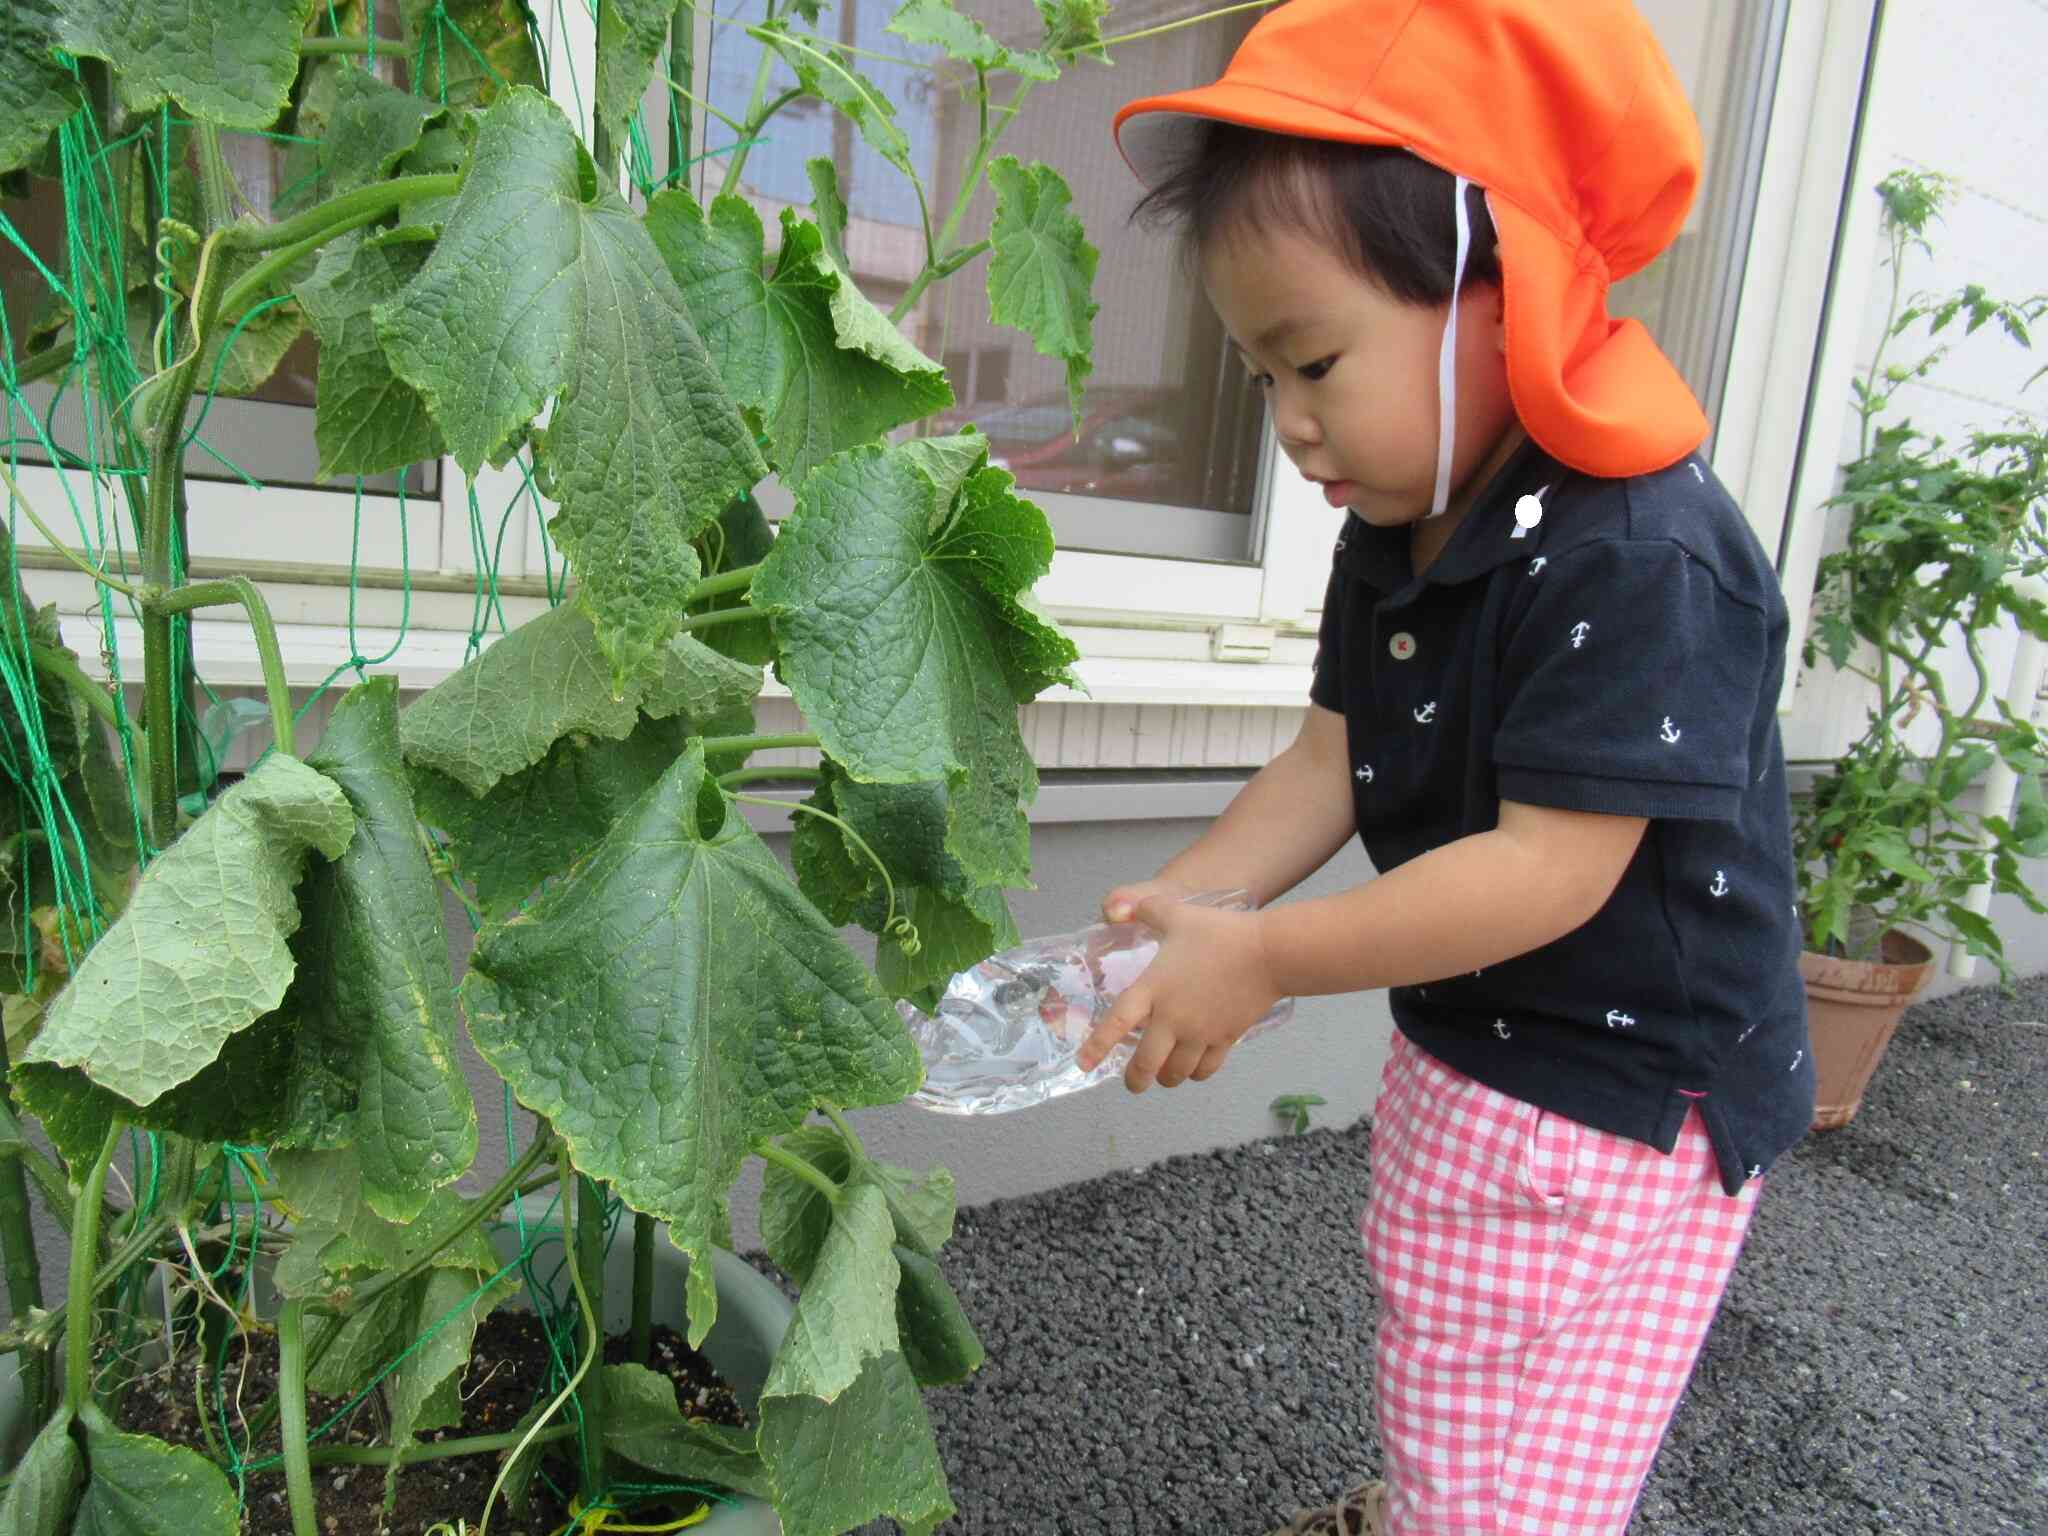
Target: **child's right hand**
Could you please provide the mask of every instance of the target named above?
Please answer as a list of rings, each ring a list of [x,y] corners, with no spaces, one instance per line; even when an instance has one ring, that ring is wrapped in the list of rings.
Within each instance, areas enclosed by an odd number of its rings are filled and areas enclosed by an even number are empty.
[[[1197,887],[1184,881],[1157,878],[1150,880],[1130,883],[1115,888],[1104,897],[1101,910],[1104,920],[1113,923],[1131,922],[1139,905],[1151,897],[1164,894],[1182,900],[1199,893]]]

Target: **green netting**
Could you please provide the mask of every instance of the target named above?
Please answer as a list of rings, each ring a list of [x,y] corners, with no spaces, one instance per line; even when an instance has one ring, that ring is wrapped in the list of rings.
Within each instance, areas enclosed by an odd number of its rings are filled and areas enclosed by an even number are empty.
[[[46,304],[69,318],[69,354],[35,372],[54,386],[38,411],[16,364],[28,351],[0,308],[0,462],[7,470],[9,596],[0,612],[0,680],[16,731],[0,731],[0,795],[16,803],[12,910],[28,993],[38,982],[37,917],[49,924],[70,971],[106,928],[110,913],[94,886],[78,786],[55,759],[37,682],[39,661],[47,671],[55,640],[23,601],[17,536],[24,518],[100,576],[94,619],[138,859],[149,860],[147,796],[121,665],[117,621],[142,617],[122,578],[142,549],[147,448],[130,415],[149,378],[174,361],[182,300],[172,281],[176,262],[196,256],[192,233],[172,211],[173,161],[191,124],[164,107],[131,133],[106,143],[91,111],[81,112],[58,131],[65,238],[60,258],[47,263],[0,208],[0,237],[24,256],[47,287]],[[551,1372],[538,1400],[551,1400],[577,1372],[582,1313],[566,1279],[567,1249],[550,1268],[542,1255],[564,1235],[543,1216],[530,1220],[515,1199],[509,1224],[519,1237],[517,1255],[398,1354],[352,1399],[311,1431],[315,1442],[343,1425],[381,1381],[504,1276],[518,1272],[550,1346]],[[195,1271],[194,1282],[242,1318],[250,1315],[269,1175],[262,1148],[225,1145],[209,1175],[217,1194],[199,1224],[228,1232],[218,1261]],[[529,450],[516,460],[522,482],[501,510],[486,512],[472,481],[465,498],[476,576],[466,657],[508,624],[500,593],[499,567],[513,518],[531,514],[540,533],[545,591],[551,604],[563,599],[567,572],[556,568]],[[395,492],[401,548],[401,615],[390,647],[366,656],[357,627],[365,482],[354,481],[347,652],[297,709],[301,719],[348,673],[361,678],[396,655],[413,623],[413,574],[406,473]],[[176,689],[170,744],[188,743],[200,760],[179,765],[197,786],[181,803],[196,813],[219,778],[235,715],[193,665],[188,615],[173,620],[180,671],[208,703],[208,719],[194,720],[187,690]],[[436,0],[409,59],[392,39],[368,35],[354,61],[372,72],[398,54],[414,80],[437,79],[445,103],[449,50],[464,50],[502,85],[498,70]],[[228,1353],[239,1330],[220,1329],[214,1345],[209,1441],[246,1501],[248,1476],[277,1466],[280,1455],[256,1455],[228,1396]],[[280,297],[244,316],[229,336],[191,413],[185,442],[253,489],[263,483],[209,441],[205,431],[230,356],[250,323],[289,298]],[[684,1492],[722,1500],[722,1492],[673,1484],[625,1483],[586,1495],[566,1530],[678,1529],[621,1525],[609,1517],[636,1504]],[[155,1133],[130,1138],[138,1226],[158,1207],[163,1146]],[[123,174],[155,189],[155,238],[144,273],[132,271],[132,189]],[[688,169],[654,175],[654,154],[636,122],[625,150],[627,175],[648,195]],[[21,492],[24,465],[53,469],[62,503]],[[59,441],[55,421],[68,401],[78,414],[77,440]],[[534,10],[520,6],[544,71],[548,54]],[[124,1280],[132,1320],[148,1270],[140,1266]],[[131,325],[130,298],[140,291],[149,301],[146,335]],[[507,1166],[517,1160],[510,1088],[506,1089]],[[347,35],[334,0],[323,6],[331,36]],[[172,580],[186,580],[186,551],[173,541]],[[624,1206],[607,1201],[607,1236],[616,1232]],[[256,136],[305,146],[320,142],[297,134]],[[286,206],[318,170],[279,192]],[[584,107],[583,82],[570,78],[570,98]],[[52,900],[38,909],[28,893],[45,890]],[[574,1397],[564,1410],[581,1431]]]

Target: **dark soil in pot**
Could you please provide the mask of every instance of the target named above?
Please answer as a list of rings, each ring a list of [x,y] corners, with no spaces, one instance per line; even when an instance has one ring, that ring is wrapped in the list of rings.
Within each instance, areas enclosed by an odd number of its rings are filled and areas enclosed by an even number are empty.
[[[386,1469],[380,1465],[318,1465],[312,1470],[322,1536],[421,1536],[438,1523],[467,1519],[472,1534],[498,1469],[500,1452],[409,1463],[398,1476],[396,1508],[387,1517],[382,1506]],[[463,1424],[421,1434],[423,1442],[504,1433],[514,1428],[543,1391],[549,1368],[548,1345],[533,1313],[507,1309],[490,1315],[479,1329],[462,1387]],[[199,1352],[188,1343],[172,1364],[143,1376],[130,1391],[117,1418],[122,1428],[208,1453],[195,1402]],[[653,1368],[673,1380],[683,1412],[721,1424],[744,1425],[748,1419],[730,1387],[676,1330],[660,1324],[653,1331]],[[566,1493],[575,1487],[574,1440],[552,1443],[524,1514],[513,1516],[500,1496],[489,1525],[494,1536],[550,1536],[569,1519],[566,1505],[548,1481]],[[277,1394],[276,1335],[265,1332],[228,1346],[225,1385],[232,1424],[238,1392],[243,1414],[251,1418]],[[293,1536],[281,1464],[249,1478],[244,1536]],[[313,1447],[376,1444],[381,1437],[381,1408],[374,1393]],[[696,1501],[635,1507],[634,1522],[658,1524],[685,1515]],[[316,1432],[346,1401],[309,1393],[308,1426]],[[281,1446],[274,1426],[247,1455],[251,1461],[273,1457]],[[630,1357],[629,1340],[619,1334],[606,1340],[605,1362],[622,1363]]]

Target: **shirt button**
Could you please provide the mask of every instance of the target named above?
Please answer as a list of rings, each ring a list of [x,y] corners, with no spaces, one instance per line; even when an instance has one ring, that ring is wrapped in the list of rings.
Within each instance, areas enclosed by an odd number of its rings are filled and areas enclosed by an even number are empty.
[[[1392,636],[1389,642],[1389,653],[1397,660],[1411,659],[1416,653],[1417,647],[1415,639],[1411,633],[1403,631]]]

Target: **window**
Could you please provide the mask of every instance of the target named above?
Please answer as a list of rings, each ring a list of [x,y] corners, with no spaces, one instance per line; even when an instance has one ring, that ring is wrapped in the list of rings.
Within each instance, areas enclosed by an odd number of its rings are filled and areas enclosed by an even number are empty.
[[[1101,255],[1095,282],[1095,361],[1078,434],[1069,411],[1063,363],[1037,354],[1028,336],[988,322],[985,254],[931,291],[901,322],[911,340],[947,366],[960,405],[932,423],[940,431],[973,420],[992,440],[993,453],[1048,513],[1061,548],[1241,562],[1251,560],[1264,409],[1197,288],[1165,260],[1158,237],[1128,228],[1126,215],[1142,190],[1114,154],[1108,131],[1116,107],[1138,95],[1219,73],[1254,18],[1247,12],[1118,49],[1114,70],[1087,60],[1069,65],[1058,84],[1032,89],[996,151],[1054,166],[1072,187],[1074,209]],[[847,248],[863,291],[886,307],[905,291],[923,262],[920,211],[911,185],[836,114],[776,117],[744,163],[743,190],[766,210],[810,201],[805,162],[816,155],[832,159],[852,215]],[[826,31],[845,43],[919,64],[862,56],[858,65],[889,96],[942,222],[979,136],[971,71],[885,31],[895,0],[842,0],[827,17]],[[761,49],[739,26],[720,24],[709,35],[709,100],[728,117],[744,118]],[[1041,28],[1036,9],[1012,0],[963,0],[959,5],[1004,42],[1031,47]],[[1113,30],[1134,31],[1202,12],[1191,0],[1118,6]],[[984,185],[960,228],[980,232],[994,216],[994,196]],[[795,80],[779,60],[768,87],[772,95]],[[994,89],[998,111],[1016,89],[1008,77]],[[722,160],[707,161],[710,192],[722,181]],[[734,18],[759,19],[761,0],[750,0]],[[730,129],[713,127],[709,147],[730,141]]]
[[[240,482],[243,473],[266,485],[314,488],[318,483],[312,419],[319,356],[317,339],[308,326],[289,347],[268,377],[247,395],[218,397],[207,410],[203,436],[187,453],[188,481]],[[245,210],[265,219],[284,216],[317,198],[318,166],[314,147],[294,140],[312,127],[294,121],[280,125],[299,132],[268,135],[223,132],[221,148]],[[70,338],[57,330],[64,312],[35,263],[11,242],[0,238],[0,288],[6,294],[6,320],[18,357]],[[65,248],[63,184],[55,179],[31,179],[27,196],[0,202],[0,209],[43,266],[69,281]],[[147,359],[158,308],[149,292],[150,258],[142,245],[141,213],[150,194],[138,185],[129,195],[135,211],[122,266],[130,298],[130,347],[138,359]],[[52,381],[30,385],[23,393],[57,447],[81,453],[101,428],[87,425],[81,393]],[[197,167],[190,135],[174,112],[171,116],[173,161],[188,175]],[[25,462],[48,462],[33,429],[18,422],[7,431]],[[388,83],[405,88],[408,76],[401,49],[380,54],[376,72]],[[429,462],[407,470],[407,495],[432,494],[439,467]],[[395,0],[379,0],[379,33],[399,36],[400,26]],[[396,473],[365,479],[364,491],[389,495],[399,489]],[[329,68],[362,68],[362,60],[333,59]],[[191,209],[179,209],[179,216],[191,223]]]

